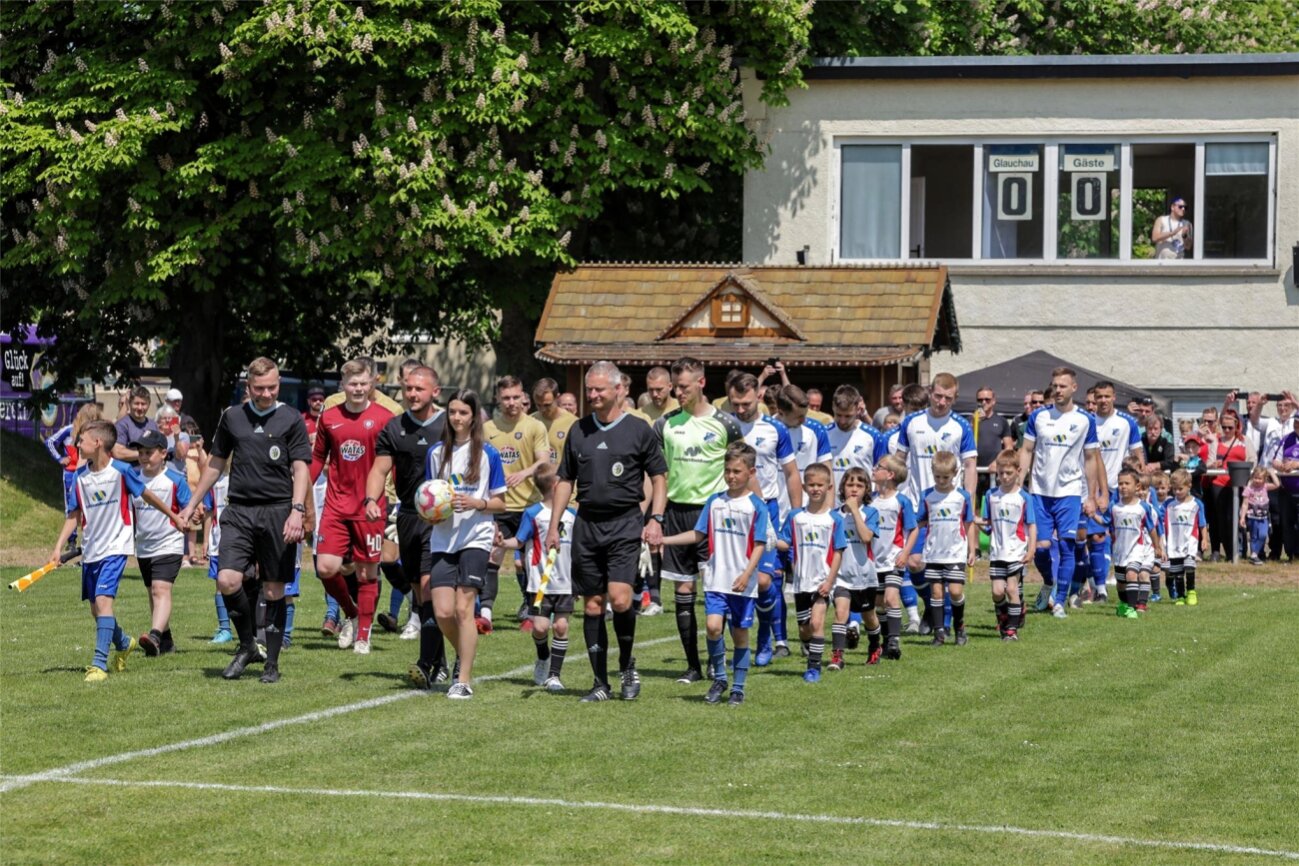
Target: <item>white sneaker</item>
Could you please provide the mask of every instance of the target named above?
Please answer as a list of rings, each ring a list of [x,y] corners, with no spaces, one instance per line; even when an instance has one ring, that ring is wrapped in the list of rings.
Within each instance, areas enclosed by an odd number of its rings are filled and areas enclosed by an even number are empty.
[[[1052,609],[1052,614],[1054,618],[1061,619],[1067,618],[1067,613],[1063,605],[1056,603]]]
[[[663,610],[662,606],[658,603],[652,602],[640,611],[640,616],[656,616],[662,614]]]
[[[355,616],[344,620],[340,630],[337,642],[340,649],[347,649],[353,646],[355,639],[357,624]]]
[[[565,688],[558,676],[549,676],[544,683],[544,687],[546,691],[553,693],[561,692]]]
[[[356,640],[352,648],[355,654],[366,655],[370,654],[371,648],[369,640]]]
[[[904,633],[914,635],[918,635],[920,632],[920,619],[911,619],[904,628]]]
[[[411,616],[398,637],[403,640],[412,640],[420,638],[421,624],[417,616]]]
[[[492,609],[489,607],[481,607],[479,613],[479,615],[489,623],[492,623],[493,619]]]
[[[457,682],[450,687],[446,694],[447,698],[460,700],[472,698],[473,694],[471,687],[468,684]]]
[[[549,668],[549,660],[537,660],[534,665],[534,673],[533,680],[535,685],[541,686],[547,679]]]

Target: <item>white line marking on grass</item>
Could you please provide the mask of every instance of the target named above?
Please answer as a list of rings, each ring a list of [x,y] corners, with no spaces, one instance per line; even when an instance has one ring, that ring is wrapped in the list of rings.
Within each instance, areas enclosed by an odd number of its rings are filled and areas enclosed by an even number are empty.
[[[54,781],[100,768],[142,758],[147,758],[173,752],[215,745],[293,725],[305,724],[431,694],[426,691],[413,689],[291,717],[234,729],[216,734],[145,749],[136,750],[78,762],[29,775],[0,777],[0,793],[21,788],[42,781]],[[532,671],[534,667],[533,662],[502,673],[473,678],[474,684],[508,679]],[[636,644],[638,649],[678,640],[679,636],[669,636]]]
[[[300,788],[157,780],[86,779],[63,776],[53,777],[44,774],[39,777],[0,777],[6,781],[17,780],[45,781],[69,784],[135,788],[157,788],[240,793],[410,800],[614,811],[641,814],[647,813],[748,820],[770,820],[799,823],[864,826],[886,828],[1007,835],[1137,847],[1248,855],[1299,861],[1299,851],[1274,850],[1248,846],[1188,841],[1143,839],[1123,836],[1025,828],[1003,825],[982,825],[754,810],[734,810],[661,804],[641,804],[500,795],[482,795],[413,791],[383,791],[358,789]]]

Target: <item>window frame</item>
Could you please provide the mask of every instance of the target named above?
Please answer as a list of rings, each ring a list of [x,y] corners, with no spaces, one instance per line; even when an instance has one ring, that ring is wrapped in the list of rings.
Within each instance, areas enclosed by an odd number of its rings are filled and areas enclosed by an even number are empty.
[[[830,197],[826,239],[831,263],[856,264],[889,264],[935,261],[931,258],[914,259],[905,255],[911,248],[911,147],[929,145],[963,145],[971,147],[974,159],[970,258],[944,258],[943,262],[992,270],[1030,266],[1046,266],[1072,268],[1110,268],[1119,267],[1195,269],[1201,267],[1275,267],[1277,259],[1278,155],[1278,131],[1252,131],[1186,135],[1150,134],[1095,134],[995,136],[945,135],[894,136],[833,135],[829,183]],[[1220,143],[1264,143],[1268,145],[1267,203],[1267,256],[1260,258],[1204,258],[1205,146]],[[1133,146],[1145,144],[1189,144],[1194,146],[1194,245],[1191,259],[1132,258]],[[1063,146],[1073,144],[1112,144],[1118,146],[1120,201],[1118,258],[1058,258],[1059,157]],[[986,259],[981,257],[983,238],[984,155],[987,145],[1041,145],[1043,156],[1043,258]],[[899,219],[899,255],[895,258],[847,258],[840,255],[843,148],[864,145],[901,147],[901,187]]]

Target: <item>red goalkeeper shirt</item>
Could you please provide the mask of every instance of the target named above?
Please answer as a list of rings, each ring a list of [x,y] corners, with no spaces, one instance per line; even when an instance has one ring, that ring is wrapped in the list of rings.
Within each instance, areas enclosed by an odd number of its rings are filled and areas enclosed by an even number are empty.
[[[346,519],[364,519],[364,502],[367,478],[375,458],[375,445],[381,431],[393,416],[389,410],[373,402],[360,413],[350,412],[344,403],[325,409],[318,422],[312,457],[311,476],[314,483],[327,463],[329,467],[328,484],[324,507]]]

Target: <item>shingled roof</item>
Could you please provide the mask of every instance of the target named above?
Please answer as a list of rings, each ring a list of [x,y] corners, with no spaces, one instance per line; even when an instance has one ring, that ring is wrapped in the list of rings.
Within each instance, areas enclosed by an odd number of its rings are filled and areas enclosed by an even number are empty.
[[[868,366],[914,361],[938,349],[960,350],[960,340],[946,267],[922,264],[910,267],[850,266],[798,266],[780,267],[734,264],[589,263],[556,274],[536,336],[539,359],[564,364],[584,364],[604,359],[626,364],[662,364],[688,353],[706,362],[753,363],[774,356],[806,366]],[[744,295],[763,326],[727,336],[703,334],[688,325],[719,292]]]

